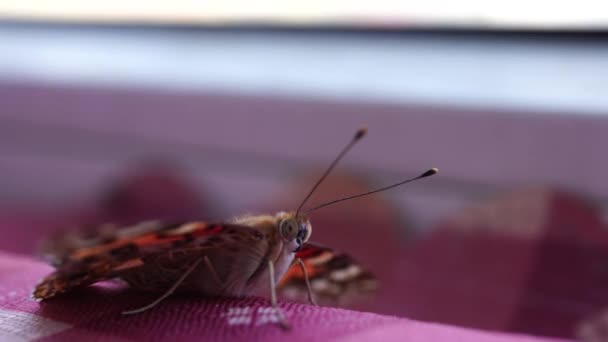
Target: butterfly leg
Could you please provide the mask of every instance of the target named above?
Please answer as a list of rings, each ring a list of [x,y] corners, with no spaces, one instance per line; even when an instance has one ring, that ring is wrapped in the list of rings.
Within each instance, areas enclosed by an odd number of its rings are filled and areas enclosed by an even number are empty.
[[[204,256],[204,260],[206,265],[211,273],[213,278],[217,285],[221,287],[224,285],[223,282],[219,276],[210,260],[207,256]]]
[[[147,305],[140,308],[126,311],[122,312],[123,316],[124,315],[134,314],[143,312],[154,307],[173,293],[179,286],[194,270],[203,260],[202,258],[197,260],[194,264],[190,266],[178,280],[161,296],[151,303]]]
[[[304,263],[301,258],[296,258],[296,262],[298,263],[302,270],[307,288],[307,291],[309,303],[316,306],[317,305],[314,299],[312,290],[307,271]]]
[[[268,262],[268,266],[270,281],[271,304],[277,316],[279,321],[279,325],[284,329],[290,329],[290,326],[278,305],[277,300],[275,277],[274,266],[273,262],[269,260]]]

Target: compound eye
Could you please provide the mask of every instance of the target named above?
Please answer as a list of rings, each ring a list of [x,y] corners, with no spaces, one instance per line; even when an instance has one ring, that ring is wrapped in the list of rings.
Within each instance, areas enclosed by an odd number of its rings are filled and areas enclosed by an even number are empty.
[[[279,227],[282,238],[289,241],[294,240],[298,235],[298,230],[296,222],[293,220],[286,219],[281,222]]]

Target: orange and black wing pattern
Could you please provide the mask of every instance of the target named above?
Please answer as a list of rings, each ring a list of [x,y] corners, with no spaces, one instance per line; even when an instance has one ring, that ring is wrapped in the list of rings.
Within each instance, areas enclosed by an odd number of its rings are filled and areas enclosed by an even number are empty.
[[[32,295],[34,299],[45,300],[75,288],[88,285],[115,277],[143,266],[156,255],[167,253],[172,250],[192,251],[213,245],[215,238],[228,231],[243,227],[226,224],[211,224],[200,221],[175,224],[165,224],[158,222],[148,222],[121,230],[117,230],[114,236],[105,234],[103,239],[95,236],[79,240],[73,240],[70,246],[61,243],[54,254],[51,247],[46,249],[51,251],[49,256],[56,270],[41,281],[36,287]]]
[[[374,291],[377,287],[377,281],[374,276],[349,255],[341,253],[336,253],[333,249],[310,243],[305,243],[301,249],[297,252],[295,257],[302,260],[309,279],[313,296],[317,302],[323,305],[344,305]],[[308,292],[304,273],[300,264],[295,261],[279,283],[279,292],[284,298],[299,301],[306,301]]]

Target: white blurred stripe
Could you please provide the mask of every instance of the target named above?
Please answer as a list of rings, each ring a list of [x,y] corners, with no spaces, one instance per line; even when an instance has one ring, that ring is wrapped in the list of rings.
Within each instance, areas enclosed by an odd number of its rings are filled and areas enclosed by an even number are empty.
[[[68,324],[64,323],[28,313],[9,310],[4,309],[0,309],[0,342],[9,341],[14,342],[31,341],[53,335],[72,327]]]
[[[243,33],[235,32],[117,30],[83,28],[67,29],[47,27],[0,27],[0,79],[116,87],[139,87],[177,91],[207,91],[234,94],[266,95],[395,103],[443,104],[516,109],[600,114],[605,115],[608,109],[608,44],[561,41],[506,40],[481,38],[454,39],[434,36],[400,37],[394,36],[277,34],[258,32]]]
[[[181,0],[153,2],[142,0],[108,0],[101,2],[89,2],[69,0],[56,0],[48,3],[36,0],[0,1],[0,13],[9,17],[80,21],[170,22],[204,23],[209,22],[252,22],[313,24],[319,23],[381,26],[386,25],[413,25],[428,24],[443,25],[458,24],[485,27],[491,26],[560,27],[588,27],[604,25],[608,22],[607,4],[603,1],[593,0],[565,1],[538,0],[532,2],[524,0],[501,1],[463,0],[454,5],[441,0],[381,0],[377,1],[321,0],[295,1],[261,0],[255,2],[240,0],[206,1]]]

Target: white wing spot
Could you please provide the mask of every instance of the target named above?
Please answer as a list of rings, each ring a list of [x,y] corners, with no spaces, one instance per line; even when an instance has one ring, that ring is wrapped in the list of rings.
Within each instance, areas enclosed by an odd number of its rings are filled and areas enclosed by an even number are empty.
[[[355,265],[351,265],[345,269],[338,270],[332,271],[329,278],[337,282],[343,282],[356,277],[357,276],[361,273],[361,269],[359,266]]]

